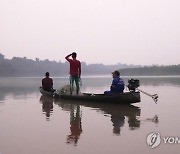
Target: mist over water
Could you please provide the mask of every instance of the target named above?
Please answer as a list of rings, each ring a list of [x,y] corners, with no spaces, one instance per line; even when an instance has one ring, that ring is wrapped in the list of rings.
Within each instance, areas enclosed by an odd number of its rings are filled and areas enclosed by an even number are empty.
[[[146,138],[149,133],[154,132],[159,132],[163,136],[180,136],[179,132],[180,122],[179,117],[180,115],[179,110],[180,106],[179,102],[180,84],[180,77],[137,77],[140,81],[140,86],[139,88],[151,94],[157,93],[159,96],[159,100],[157,104],[155,104],[151,97],[141,94],[141,102],[130,106],[122,105],[97,103],[85,102],[87,103],[59,100],[55,100],[50,98],[42,97],[38,89],[41,84],[41,78],[0,78],[0,121],[1,125],[0,130],[0,153],[5,154],[22,154],[31,153],[35,154],[64,153],[72,153],[74,154],[85,153],[89,154],[94,153],[105,154],[122,152],[126,154],[137,153],[154,153],[167,154],[172,152],[177,153],[179,152],[179,144],[173,144],[175,145],[161,143],[160,146],[154,149],[150,149],[146,143]],[[106,90],[108,90],[111,83],[111,76],[91,77],[82,77],[81,92],[102,93]],[[57,89],[69,83],[69,78],[54,78],[54,87]],[[126,84],[130,77],[123,77]]]

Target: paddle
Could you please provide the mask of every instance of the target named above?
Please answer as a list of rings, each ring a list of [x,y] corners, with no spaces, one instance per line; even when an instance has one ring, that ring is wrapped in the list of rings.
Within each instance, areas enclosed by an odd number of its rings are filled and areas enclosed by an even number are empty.
[[[157,104],[158,99],[158,95],[156,94],[152,95],[138,88],[137,89],[137,90],[147,95],[148,96],[149,96],[153,99],[156,104]]]

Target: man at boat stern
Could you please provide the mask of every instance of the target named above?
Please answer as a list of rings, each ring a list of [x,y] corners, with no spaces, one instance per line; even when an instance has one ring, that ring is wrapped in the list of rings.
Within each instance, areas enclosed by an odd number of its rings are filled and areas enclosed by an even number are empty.
[[[113,79],[110,89],[110,91],[105,91],[104,94],[106,95],[110,95],[119,93],[123,93],[124,89],[124,82],[122,78],[120,78],[120,72],[119,71],[116,71],[112,72],[112,74]]]
[[[44,91],[53,92],[54,92],[53,87],[53,82],[52,78],[49,77],[49,72],[46,72],[45,74],[45,78],[42,79],[42,86]]]
[[[78,53],[74,52],[70,54],[65,57],[65,58],[70,64],[70,93],[73,94],[73,88],[74,82],[75,80],[76,88],[76,94],[79,94],[79,84],[81,73],[81,63],[80,61],[76,59],[77,55],[77,54]],[[69,57],[72,56],[72,59]]]

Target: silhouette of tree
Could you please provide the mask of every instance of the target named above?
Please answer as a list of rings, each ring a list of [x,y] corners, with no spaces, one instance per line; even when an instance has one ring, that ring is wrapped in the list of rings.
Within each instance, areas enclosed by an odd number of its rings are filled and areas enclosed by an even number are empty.
[[[51,61],[47,59],[43,60],[38,59],[40,58],[35,58],[35,60],[29,59],[26,57],[21,58],[19,57],[14,57],[11,59],[5,59],[3,54],[0,53],[0,76],[19,76],[23,77],[30,76],[28,77],[37,76],[44,76],[45,71],[46,72],[50,72],[51,76],[68,76],[69,72],[69,63],[67,62],[62,63],[61,61],[57,62],[55,61]],[[153,66],[128,65],[119,63],[116,65],[93,64],[86,64],[85,62],[81,62],[82,68],[82,75],[104,75],[108,74],[109,75],[112,71],[116,70],[120,70],[122,76],[131,76],[135,75],[139,76],[142,75],[146,76],[161,75],[180,75],[180,65],[160,66],[153,65]]]

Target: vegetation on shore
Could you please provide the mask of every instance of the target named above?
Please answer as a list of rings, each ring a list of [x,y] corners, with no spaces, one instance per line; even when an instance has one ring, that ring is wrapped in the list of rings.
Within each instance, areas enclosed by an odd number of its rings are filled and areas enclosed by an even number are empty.
[[[145,66],[137,68],[132,68],[120,69],[121,74],[124,76],[171,76],[180,75],[180,65],[172,65],[168,66]]]
[[[6,59],[5,60],[4,55],[0,54],[0,76],[3,77],[29,77],[44,76],[45,71],[46,72],[50,72],[51,76],[67,76],[69,72],[69,64],[68,62],[62,63],[63,62],[49,61],[48,59],[44,60],[41,60],[37,58],[34,60],[25,58],[15,57],[11,58],[13,59]],[[164,75],[180,75],[180,65],[162,66],[147,66],[133,65],[121,64],[113,65],[93,64],[89,64],[89,65],[84,62],[82,62],[82,74],[85,75],[106,75],[110,74],[112,71],[116,70],[120,70],[122,76],[154,76],[159,75],[157,76]]]

